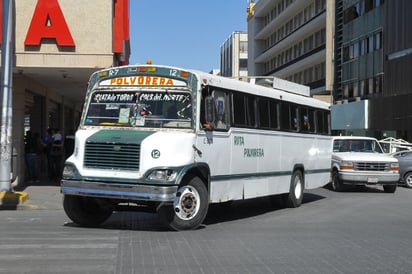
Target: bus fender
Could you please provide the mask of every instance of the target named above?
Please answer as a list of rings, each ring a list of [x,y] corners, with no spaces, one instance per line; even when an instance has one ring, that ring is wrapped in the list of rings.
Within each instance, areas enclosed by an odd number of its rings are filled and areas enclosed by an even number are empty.
[[[303,164],[295,164],[294,166],[291,174],[293,174],[296,170],[300,170],[301,171],[303,176],[305,177],[305,169]]]
[[[179,185],[181,185],[187,175],[200,177],[199,178],[205,183],[205,185],[208,191],[210,190],[210,169],[208,163],[204,163],[200,162],[202,163],[195,163],[188,165],[184,167],[180,170],[178,176],[177,174],[176,183]]]

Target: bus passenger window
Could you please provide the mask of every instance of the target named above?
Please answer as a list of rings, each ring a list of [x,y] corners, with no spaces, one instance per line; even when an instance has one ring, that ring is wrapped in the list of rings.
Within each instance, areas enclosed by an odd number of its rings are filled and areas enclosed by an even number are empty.
[[[300,130],[303,132],[309,132],[313,131],[312,128],[313,126],[311,125],[312,121],[312,117],[310,116],[310,112],[307,108],[301,107],[300,110],[300,126],[301,124]]]
[[[228,98],[229,98],[225,92],[217,90],[216,90],[212,92],[212,96],[214,101],[215,113],[214,118],[214,122],[213,124],[216,129],[223,129],[223,130],[227,129],[229,124],[228,105]]]
[[[290,108],[290,115],[292,119],[291,120],[291,129],[294,131],[299,131],[300,129],[300,125],[298,117],[298,109],[296,105],[292,105],[291,103]]]

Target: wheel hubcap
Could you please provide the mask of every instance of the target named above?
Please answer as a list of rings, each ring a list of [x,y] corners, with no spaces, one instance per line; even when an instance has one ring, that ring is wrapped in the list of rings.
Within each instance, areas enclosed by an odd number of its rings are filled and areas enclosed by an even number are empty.
[[[412,187],[412,175],[409,176],[408,175],[405,181],[408,187]]]
[[[174,209],[175,213],[180,219],[185,220],[189,220],[195,217],[199,210],[200,204],[200,197],[196,189],[192,187],[188,186],[183,186],[185,187],[180,188],[178,192],[174,201]]]

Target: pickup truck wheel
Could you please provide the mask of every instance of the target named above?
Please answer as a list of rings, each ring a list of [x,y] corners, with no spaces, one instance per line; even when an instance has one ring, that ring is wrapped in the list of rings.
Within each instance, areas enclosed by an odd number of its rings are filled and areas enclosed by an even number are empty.
[[[332,179],[331,183],[333,191],[339,192],[343,190],[344,187],[341,181],[340,182],[339,173],[337,170],[334,170],[332,173]]]
[[[385,185],[383,186],[384,192],[389,193],[394,193],[396,190],[397,186],[395,185]]]
[[[284,206],[290,208],[296,208],[300,206],[302,202],[303,198],[304,186],[304,178],[301,171],[296,169],[293,173],[291,178],[290,189],[289,193],[285,194],[282,194],[282,201]]]
[[[408,172],[404,177],[405,184],[408,188],[412,188],[412,172]]]
[[[187,183],[180,186],[177,192],[173,205],[163,205],[159,208],[158,213],[161,221],[173,230],[186,230],[195,229],[201,225],[205,218],[207,213],[209,204],[208,197],[208,193],[204,183],[199,177],[192,177],[187,180]]]
[[[111,216],[112,212],[113,211],[106,207],[98,200],[94,198],[80,196],[68,195],[64,195],[63,200],[63,207],[66,214],[72,221],[82,226],[91,227],[98,226],[106,220]]]

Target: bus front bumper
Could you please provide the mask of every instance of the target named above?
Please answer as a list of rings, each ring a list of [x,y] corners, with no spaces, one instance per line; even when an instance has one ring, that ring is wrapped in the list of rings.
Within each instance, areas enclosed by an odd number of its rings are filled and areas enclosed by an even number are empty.
[[[61,192],[66,195],[72,195],[92,197],[102,198],[117,199],[133,201],[142,201],[165,202],[171,202],[175,199],[178,186],[163,186],[143,185],[112,183],[90,181],[70,180],[61,180]]]

